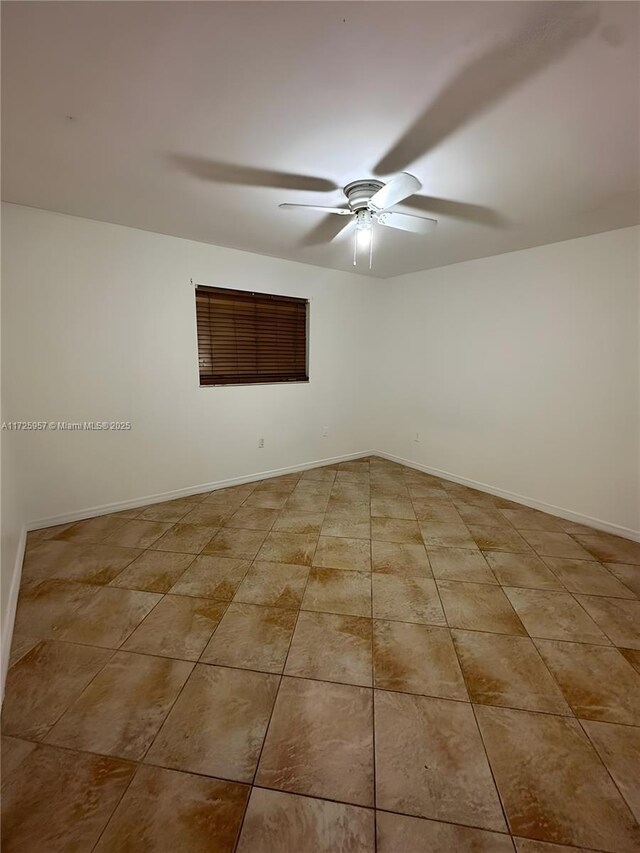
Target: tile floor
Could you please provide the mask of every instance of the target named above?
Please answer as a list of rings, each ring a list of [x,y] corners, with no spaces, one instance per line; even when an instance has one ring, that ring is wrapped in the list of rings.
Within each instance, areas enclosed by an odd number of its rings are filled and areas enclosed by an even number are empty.
[[[566,853],[576,851],[640,852],[640,545],[596,531],[373,457],[39,531],[29,536],[3,713],[2,755],[3,851],[190,851],[260,853]]]

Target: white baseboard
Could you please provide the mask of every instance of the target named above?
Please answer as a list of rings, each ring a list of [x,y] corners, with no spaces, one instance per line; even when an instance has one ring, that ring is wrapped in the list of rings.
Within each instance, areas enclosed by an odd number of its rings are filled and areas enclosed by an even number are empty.
[[[1,639],[2,645],[1,653],[0,698],[4,700],[5,682],[8,669],[13,631],[18,600],[23,561],[26,545],[27,530],[23,527],[19,539],[12,574],[6,609],[3,619]]]
[[[368,455],[375,455],[440,478],[444,479],[528,506],[561,518],[635,541],[640,542],[640,531],[614,524],[560,507],[454,474],[381,451],[375,451]]]
[[[226,479],[128,500],[105,504],[32,521],[27,523],[27,531],[35,530],[86,519],[97,516],[158,503],[174,499],[258,481],[314,468],[362,458],[373,455],[373,451],[363,451],[354,453],[307,462],[239,477]]]

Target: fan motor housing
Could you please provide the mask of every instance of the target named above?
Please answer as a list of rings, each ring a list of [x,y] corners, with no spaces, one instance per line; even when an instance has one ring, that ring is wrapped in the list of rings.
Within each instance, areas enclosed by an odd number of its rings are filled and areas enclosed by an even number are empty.
[[[383,182],[371,179],[353,181],[344,187],[344,192],[350,207],[354,212],[367,208],[369,199],[380,189],[384,186]]]

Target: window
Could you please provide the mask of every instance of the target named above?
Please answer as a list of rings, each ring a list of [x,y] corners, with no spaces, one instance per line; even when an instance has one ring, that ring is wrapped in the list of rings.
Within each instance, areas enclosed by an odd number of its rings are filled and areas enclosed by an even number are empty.
[[[203,286],[196,286],[196,312],[200,385],[252,384],[294,381],[308,381],[307,358],[307,325],[308,301],[303,299]]]

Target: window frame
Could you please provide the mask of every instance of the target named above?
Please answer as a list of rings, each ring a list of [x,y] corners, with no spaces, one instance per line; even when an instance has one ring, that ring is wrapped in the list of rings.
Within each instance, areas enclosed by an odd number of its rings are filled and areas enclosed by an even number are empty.
[[[199,284],[194,284],[194,291],[198,379],[200,388],[235,387],[242,387],[272,385],[279,386],[286,385],[309,384],[310,380],[310,371],[309,367],[310,351],[309,335],[310,331],[311,298],[275,294],[259,291]],[[215,293],[229,297],[237,296],[250,303],[252,296],[262,300],[272,300],[276,302],[295,303],[304,304],[305,316],[304,332],[305,353],[304,378],[275,378],[272,374],[261,380],[260,374],[248,374],[245,381],[239,381],[236,374],[231,381],[220,381],[220,377],[213,374],[203,374],[201,370],[201,344],[198,326],[198,290],[204,292]]]

